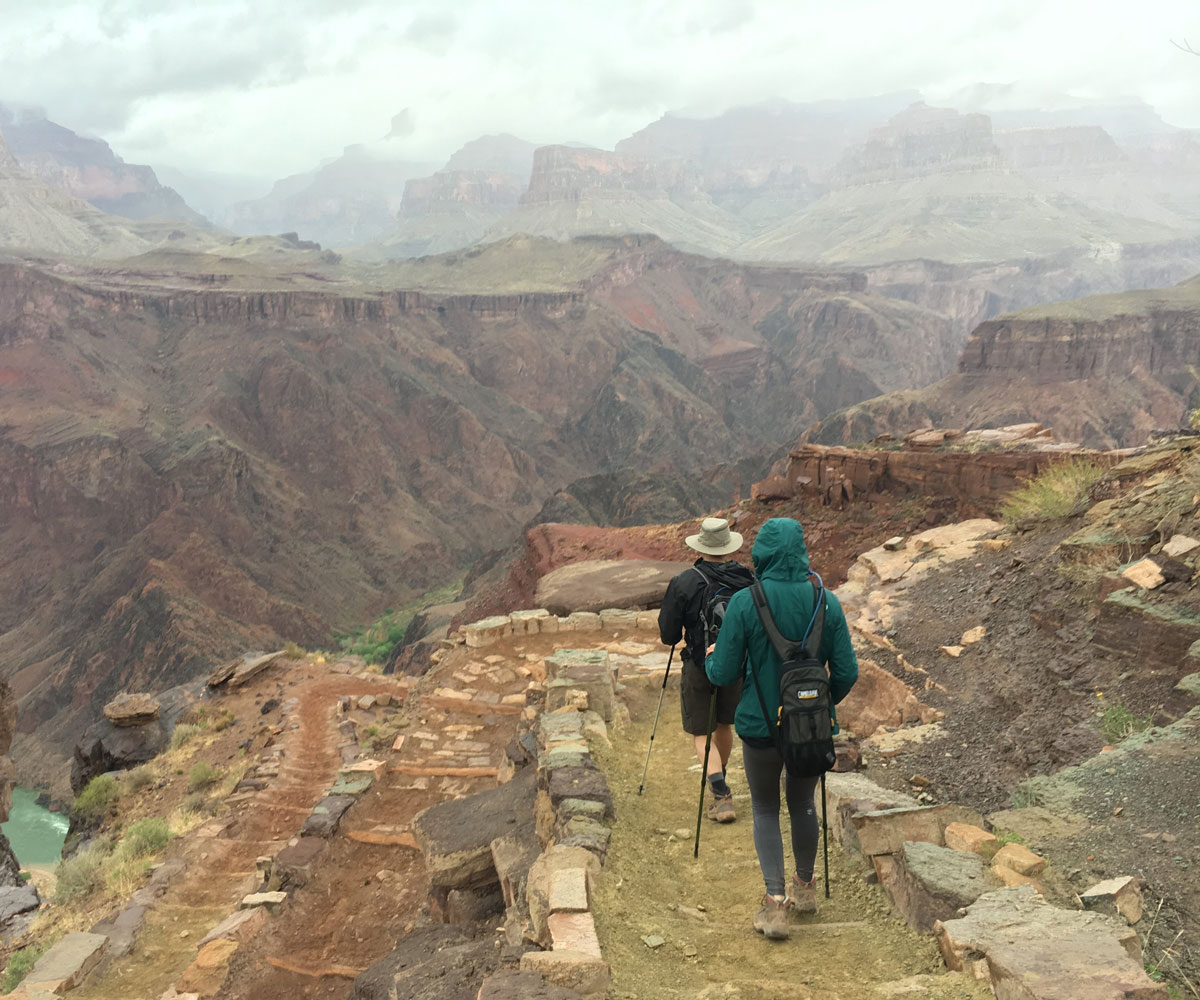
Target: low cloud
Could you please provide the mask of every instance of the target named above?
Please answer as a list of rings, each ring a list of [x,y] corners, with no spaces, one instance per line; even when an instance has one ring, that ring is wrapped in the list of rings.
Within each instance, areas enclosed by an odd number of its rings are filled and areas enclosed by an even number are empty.
[[[54,121],[106,139],[129,160],[273,177],[306,171],[353,143],[373,140],[390,120],[388,146],[407,158],[437,162],[478,134],[506,131],[541,143],[577,138],[605,148],[673,108],[706,115],[772,98],[800,101],[854,97],[908,89],[953,95],[980,81],[1019,81],[1022,94],[1073,94],[1111,101],[1133,94],[1147,98],[1174,124],[1200,128],[1200,107],[1194,99],[1200,60],[1171,46],[1171,38],[1200,40],[1200,13],[1193,0],[1153,0],[1134,15],[1115,0],[1015,0],[1001,8],[964,6],[957,0],[917,0],[901,7],[884,0],[855,0],[820,6],[785,0],[701,0],[689,5],[612,0],[604,4],[553,5],[527,0],[498,5],[480,0],[388,2],[384,0],[210,0],[201,6],[157,0],[72,0],[8,6],[0,47],[0,102],[43,106]]]

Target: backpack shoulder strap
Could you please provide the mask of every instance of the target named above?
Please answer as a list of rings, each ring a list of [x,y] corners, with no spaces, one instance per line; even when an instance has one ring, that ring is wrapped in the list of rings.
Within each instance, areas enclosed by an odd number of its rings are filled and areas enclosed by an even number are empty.
[[[755,579],[750,588],[756,611],[769,641],[781,661],[786,660],[788,651],[793,642],[783,635],[775,622],[760,581]]]
[[[819,659],[825,619],[826,597],[823,585],[813,582],[814,598],[814,612],[808,628],[802,645],[806,656],[815,659]]]

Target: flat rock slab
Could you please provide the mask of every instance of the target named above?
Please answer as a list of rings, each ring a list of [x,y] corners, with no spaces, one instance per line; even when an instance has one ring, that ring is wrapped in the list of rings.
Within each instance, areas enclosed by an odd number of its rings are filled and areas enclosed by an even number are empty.
[[[275,857],[272,862],[272,874],[279,879],[278,884],[288,887],[300,887],[306,885],[310,879],[313,870],[326,847],[325,838],[318,836],[302,836],[296,844],[284,847]]]
[[[239,902],[239,909],[252,909],[256,907],[264,907],[271,912],[275,912],[288,900],[288,893],[283,891],[271,891],[248,894]]]
[[[857,836],[849,817],[858,812],[900,807],[918,808],[919,804],[916,799],[904,793],[886,789],[862,774],[848,772],[844,773],[830,773],[826,775],[826,805],[829,816],[829,830],[836,841],[858,848]],[[820,799],[818,795],[816,808],[820,809]]]
[[[369,789],[373,783],[375,776],[371,773],[361,773],[352,775],[342,774],[328,791],[327,795],[334,796],[346,795],[356,797]]]
[[[1003,810],[989,814],[988,822],[996,832],[1014,832],[1028,842],[1043,843],[1048,840],[1074,836],[1086,830],[1089,824],[1086,818],[1077,814],[1061,815],[1041,806],[1031,806],[1018,809]]]
[[[946,964],[954,971],[965,971],[989,983],[998,997],[1018,1000],[1169,1000],[1167,988],[1150,980],[1142,965],[1140,946],[1135,932],[1100,914],[1057,909],[1045,903],[1030,886],[1023,886],[986,893],[969,907],[964,917],[936,924],[935,931]]]
[[[924,807],[889,809],[858,813],[850,817],[856,833],[860,850],[865,857],[898,853],[906,841],[924,842],[945,846],[944,832],[947,825],[955,822],[981,826],[984,821],[978,812],[952,803]]]
[[[198,947],[202,948],[211,941],[222,938],[244,943],[252,939],[270,918],[266,907],[254,907],[236,911],[218,924],[199,942]]]
[[[1118,916],[1130,924],[1135,924],[1142,918],[1144,905],[1141,889],[1136,879],[1130,876],[1124,876],[1106,880],[1093,886],[1081,895],[1081,901],[1086,909]]]
[[[484,979],[496,970],[499,962],[499,950],[491,931],[475,938],[463,928],[455,925],[434,925],[415,929],[400,939],[395,950],[375,963],[355,979],[351,996],[355,1000],[445,1000],[475,998]]]
[[[535,603],[556,615],[567,615],[573,612],[599,612],[603,610],[658,607],[672,577],[689,568],[690,563],[643,560],[596,560],[575,563],[553,570],[538,581],[535,593]]]
[[[0,888],[0,924],[19,914],[37,909],[40,904],[40,897],[35,887],[31,883],[18,886]]]
[[[133,727],[143,725],[158,718],[162,707],[158,700],[148,693],[121,694],[103,706],[103,715],[117,727]]]
[[[356,800],[354,795],[330,795],[320,801],[306,820],[302,829],[302,837],[318,836],[328,838],[335,832],[343,815]]]
[[[91,933],[104,935],[108,940],[107,956],[114,959],[124,958],[132,952],[137,935],[143,926],[148,907],[134,902],[110,920],[101,921],[91,928]]]
[[[990,882],[984,860],[976,855],[921,842],[907,842],[896,856],[894,876],[890,881],[893,903],[909,925],[923,932],[932,932],[936,921],[955,918],[959,910],[973,903],[984,893],[996,887]]]
[[[24,987],[31,989],[39,984],[57,983],[62,985],[53,992],[65,992],[78,986],[86,975],[104,956],[108,944],[106,936],[91,933],[77,932],[66,935],[39,959],[24,981]]]
[[[478,995],[478,1000],[581,1000],[581,995],[575,990],[547,983],[540,973],[530,970],[506,970],[497,973],[485,980]]]
[[[428,807],[412,819],[412,831],[425,859],[432,886],[455,888],[472,888],[498,881],[491,850],[492,842],[503,837],[517,835],[522,828],[531,827],[537,792],[534,768],[526,768],[519,772],[506,784]]]
[[[531,951],[524,954],[519,961],[521,970],[535,971],[541,974],[547,981],[576,991],[584,997],[602,997],[606,995],[611,983],[611,976],[608,964],[601,958],[587,952],[557,950],[541,952]]]

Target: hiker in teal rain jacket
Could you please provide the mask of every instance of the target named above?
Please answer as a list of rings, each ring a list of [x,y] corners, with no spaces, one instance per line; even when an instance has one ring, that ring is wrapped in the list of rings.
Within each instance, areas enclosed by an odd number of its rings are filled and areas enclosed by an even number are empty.
[[[773,739],[758,696],[760,692],[773,726],[778,712],[781,662],[770,643],[758,617],[749,588],[731,596],[716,644],[706,660],[706,672],[712,684],[727,685],[744,678],[742,693],[735,715],[735,729],[743,744],[743,759],[751,795],[754,841],[768,894],[754,920],[755,929],[774,939],[788,937],[788,911],[815,913],[816,899],[813,871],[819,835],[813,795],[818,778],[787,776],[786,790],[796,867],[790,894],[785,892],[784,855],[779,823],[780,779],[784,764]],[[783,635],[800,640],[813,617],[816,579],[809,576],[809,559],[801,525],[791,518],[773,518],[761,525],[751,552],[754,570],[761,583],[774,618]],[[858,667],[844,613],[835,595],[826,591],[825,625],[818,657],[829,666],[831,703],[844,700],[858,678]],[[833,731],[838,731],[834,712]]]

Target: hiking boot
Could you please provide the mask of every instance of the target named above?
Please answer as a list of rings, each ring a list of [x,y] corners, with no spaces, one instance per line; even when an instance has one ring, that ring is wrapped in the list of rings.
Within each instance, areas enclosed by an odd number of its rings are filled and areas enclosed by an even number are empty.
[[[786,903],[789,909],[798,914],[815,914],[817,910],[817,900],[815,884],[815,878],[807,882],[802,881],[794,874]]]
[[[755,915],[753,923],[754,929],[763,934],[767,938],[773,940],[783,940],[788,938],[790,934],[788,926],[788,913],[786,900],[776,900],[768,894],[763,897],[763,905]]]
[[[736,820],[736,814],[733,804],[731,793],[724,796],[715,796],[707,809],[708,818],[719,823],[728,823]]]

